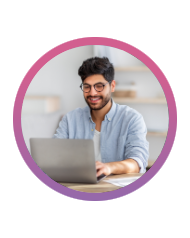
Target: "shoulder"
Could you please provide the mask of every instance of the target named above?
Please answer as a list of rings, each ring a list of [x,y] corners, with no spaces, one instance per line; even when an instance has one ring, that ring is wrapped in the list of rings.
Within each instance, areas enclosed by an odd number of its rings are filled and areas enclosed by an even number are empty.
[[[142,118],[142,115],[136,110],[126,105],[124,105],[116,104],[116,116],[122,117],[121,116],[128,119],[133,119]]]
[[[116,121],[120,121],[123,126],[125,127],[132,128],[130,129],[137,131],[135,130],[143,131],[143,133],[146,129],[146,127],[143,116],[136,110],[126,105],[118,105],[117,103],[117,110],[118,112],[116,114]]]

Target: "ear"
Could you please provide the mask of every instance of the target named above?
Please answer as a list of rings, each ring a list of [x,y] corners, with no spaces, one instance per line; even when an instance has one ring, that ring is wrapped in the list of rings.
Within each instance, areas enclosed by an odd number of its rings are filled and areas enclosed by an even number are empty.
[[[114,92],[115,90],[116,83],[114,79],[111,83],[111,92]]]

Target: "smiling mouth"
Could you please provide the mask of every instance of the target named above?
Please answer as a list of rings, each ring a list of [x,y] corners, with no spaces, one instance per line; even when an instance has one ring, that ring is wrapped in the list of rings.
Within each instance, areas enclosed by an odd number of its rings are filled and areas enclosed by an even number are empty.
[[[98,103],[96,102],[100,101],[101,98],[99,97],[95,97],[97,98],[89,98],[89,101],[92,103]]]

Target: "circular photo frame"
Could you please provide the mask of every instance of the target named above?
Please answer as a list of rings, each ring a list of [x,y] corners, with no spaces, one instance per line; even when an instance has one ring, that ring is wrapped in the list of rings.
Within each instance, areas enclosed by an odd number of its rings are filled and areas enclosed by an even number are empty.
[[[163,165],[167,158],[171,150],[175,137],[177,125],[177,111],[174,96],[172,92],[171,88],[166,78],[162,72],[156,64],[145,54],[136,48],[124,42],[119,41],[114,39],[99,37],[87,37],[73,40],[62,44],[54,48],[41,57],[31,68],[26,75],[23,80],[19,88],[15,101],[13,115],[13,119],[14,131],[17,144],[21,154],[24,160],[33,173],[45,184],[54,190],[64,195],[77,199],[91,201],[100,201],[113,199],[121,197],[133,192],[141,187],[149,181],[160,169]],[[155,76],[159,82],[164,92],[167,101],[169,117],[169,126],[166,140],[163,148],[159,156],[153,166],[142,176],[134,182],[128,185],[117,190],[101,193],[88,193],[76,191],[66,187],[56,182],[46,175],[37,165],[32,158],[27,148],[23,137],[21,123],[21,114],[23,101],[28,87],[36,74],[46,63],[59,54],[74,48],[88,45],[101,45],[113,47],[125,51],[130,54],[137,58],[145,64],[152,72]]]

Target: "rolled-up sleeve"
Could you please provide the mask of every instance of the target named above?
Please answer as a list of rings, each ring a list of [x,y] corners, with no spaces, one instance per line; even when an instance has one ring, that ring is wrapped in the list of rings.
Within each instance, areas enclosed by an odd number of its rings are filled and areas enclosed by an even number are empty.
[[[53,138],[67,139],[69,138],[68,127],[67,116],[64,116],[61,121],[60,120],[59,126],[56,131],[56,132],[53,136]]]
[[[146,172],[146,168],[148,163],[149,151],[149,143],[146,139],[147,129],[143,118],[139,113],[130,123],[128,131],[128,133],[125,145],[125,158],[128,159],[130,158],[136,160],[139,165],[140,169],[140,173],[142,173]]]

